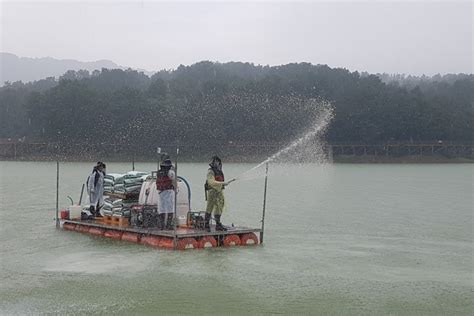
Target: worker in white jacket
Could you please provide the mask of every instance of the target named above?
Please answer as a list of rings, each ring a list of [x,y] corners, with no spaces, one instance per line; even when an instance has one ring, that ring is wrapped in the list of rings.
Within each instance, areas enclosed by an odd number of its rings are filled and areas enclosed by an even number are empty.
[[[95,167],[94,167],[92,172],[89,176],[87,180],[87,186],[88,192],[90,199],[90,210],[91,214],[97,217],[101,217],[100,209],[103,205],[104,201],[103,197],[104,191],[104,183],[105,171],[106,165],[102,162],[99,161]]]

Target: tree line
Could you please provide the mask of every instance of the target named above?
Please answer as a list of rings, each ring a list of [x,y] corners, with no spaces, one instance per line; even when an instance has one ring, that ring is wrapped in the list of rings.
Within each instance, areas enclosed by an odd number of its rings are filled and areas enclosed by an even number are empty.
[[[418,142],[438,140],[464,142],[472,142],[473,125],[474,76],[465,74],[430,77],[404,77],[351,72],[345,69],[302,63],[270,67],[237,62],[219,63],[205,61],[189,66],[180,66],[174,70],[162,70],[150,77],[135,70],[105,69],[98,71],[67,71],[60,79],[49,78],[29,83],[6,83],[0,90],[0,138],[23,138],[29,141],[54,142],[65,144],[90,144],[113,143],[138,149],[164,143],[199,144],[212,144],[218,146],[229,142],[251,144],[287,142],[312,126],[321,102],[307,100],[326,100],[333,105],[334,117],[326,133],[326,140],[333,143],[344,142],[375,144],[390,142]]]

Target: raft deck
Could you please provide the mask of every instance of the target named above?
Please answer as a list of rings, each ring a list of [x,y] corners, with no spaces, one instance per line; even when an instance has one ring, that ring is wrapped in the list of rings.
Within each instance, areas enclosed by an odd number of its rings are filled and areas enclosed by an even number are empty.
[[[63,223],[67,223],[84,226],[101,228],[109,230],[114,230],[124,232],[128,232],[151,236],[168,237],[175,238],[175,230],[163,230],[156,228],[146,228],[129,226],[125,227],[105,224],[95,220],[64,220]],[[211,232],[201,229],[182,227],[178,227],[176,230],[176,238],[185,238],[190,237],[195,238],[207,236],[214,236],[237,235],[249,233],[259,233],[262,231],[260,228],[238,227],[226,226],[227,231],[215,231],[215,225],[211,225]]]

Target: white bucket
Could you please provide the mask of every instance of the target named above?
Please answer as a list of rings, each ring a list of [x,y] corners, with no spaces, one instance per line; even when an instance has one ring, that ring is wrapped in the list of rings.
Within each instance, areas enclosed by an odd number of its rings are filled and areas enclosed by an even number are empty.
[[[70,219],[79,219],[81,218],[81,214],[83,207],[84,206],[78,205],[72,205],[67,208],[69,211],[69,215]]]

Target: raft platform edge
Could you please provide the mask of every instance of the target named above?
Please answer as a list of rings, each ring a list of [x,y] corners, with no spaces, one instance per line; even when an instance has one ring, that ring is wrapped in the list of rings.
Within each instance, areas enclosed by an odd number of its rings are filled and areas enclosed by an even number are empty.
[[[104,224],[89,220],[63,220],[63,223],[67,223],[84,226],[101,228],[109,230],[114,230],[124,232],[129,232],[138,234],[173,238],[175,235],[173,230],[162,230],[155,228],[126,227],[110,225]],[[239,227],[226,227],[228,231],[216,231],[214,224],[210,232],[204,230],[189,228],[184,228],[178,227],[176,231],[176,237],[179,238],[195,237],[214,236],[220,236],[251,233],[259,233],[263,230],[259,228]]]

